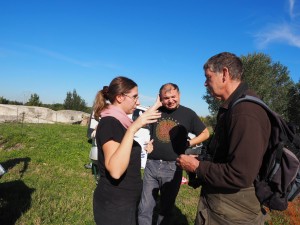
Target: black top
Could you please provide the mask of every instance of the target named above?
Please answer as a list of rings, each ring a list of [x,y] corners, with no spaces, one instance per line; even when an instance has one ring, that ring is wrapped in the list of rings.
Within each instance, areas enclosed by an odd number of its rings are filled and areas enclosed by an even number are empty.
[[[96,137],[97,144],[98,148],[98,158],[100,166],[100,180],[95,191],[95,195],[101,195],[109,200],[113,204],[121,205],[131,201],[135,201],[139,198],[142,186],[141,173],[140,174],[141,162],[141,147],[138,142],[134,141],[131,153],[128,167],[124,174],[117,180],[111,177],[107,170],[105,169],[104,156],[103,152],[102,147],[105,143],[111,140],[121,143],[126,131],[126,129],[116,118],[112,117],[105,117],[101,119],[97,128]]]
[[[154,139],[153,145],[154,149],[152,153],[147,157],[150,159],[170,161],[175,161],[179,154],[184,154],[187,147],[186,143],[187,143],[188,135],[189,131],[197,136],[206,128],[205,126],[195,112],[188,108],[180,105],[177,109],[173,110],[168,110],[164,107],[158,108],[162,113],[161,117],[158,122],[152,125],[150,131],[151,139]]]

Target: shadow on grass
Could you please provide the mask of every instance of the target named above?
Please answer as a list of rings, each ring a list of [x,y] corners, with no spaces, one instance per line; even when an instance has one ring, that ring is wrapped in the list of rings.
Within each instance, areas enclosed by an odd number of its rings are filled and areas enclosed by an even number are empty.
[[[15,224],[18,219],[24,213],[31,207],[31,194],[36,190],[30,188],[25,185],[23,181],[18,180],[16,181],[8,182],[0,184],[0,224],[11,225]]]
[[[180,209],[175,206],[174,206],[171,217],[170,221],[166,221],[162,220],[161,225],[189,225],[188,221],[185,215],[183,214],[182,213]],[[154,212],[153,218],[152,225],[156,225],[158,217],[158,210],[157,208]]]
[[[14,180],[16,181],[11,181],[3,183],[0,183],[0,224],[11,225],[15,224],[18,219],[31,207],[31,194],[36,190],[29,187],[21,180]],[[12,159],[1,163],[7,172],[17,164],[24,162],[23,168],[20,172],[20,178],[22,178],[27,169],[30,158],[18,158]]]
[[[29,157],[24,157],[26,158],[17,158],[8,160],[4,162],[1,162],[1,164],[7,172],[11,169],[16,165],[20,163],[24,163],[23,168],[23,169],[19,171],[20,175],[20,178],[22,178],[28,167],[28,165],[31,160]]]
[[[184,214],[182,214],[181,210],[175,205],[172,210],[171,215],[169,218],[169,220],[165,220],[163,219],[160,224],[163,225],[189,225],[187,218]],[[153,212],[152,221],[152,225],[156,225],[157,223],[158,217],[160,210],[160,197],[158,194],[156,205]]]

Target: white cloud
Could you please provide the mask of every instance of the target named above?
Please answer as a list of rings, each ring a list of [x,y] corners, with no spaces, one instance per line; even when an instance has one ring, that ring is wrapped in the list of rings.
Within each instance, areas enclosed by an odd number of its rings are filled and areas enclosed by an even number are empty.
[[[5,44],[7,45],[5,46],[11,45],[19,47],[17,48],[27,49],[36,53],[44,55],[54,59],[66,62],[84,67],[89,67],[87,68],[96,67],[105,67],[109,69],[118,69],[121,67],[120,66],[114,63],[105,62],[98,60],[87,62],[81,61],[77,59],[73,58],[70,57],[57,52],[52,51],[42,47],[24,44],[22,43],[10,42]],[[0,47],[0,57],[3,57],[11,55],[24,55],[24,52],[13,50],[3,49],[2,50],[0,45]]]
[[[295,13],[297,10],[296,4],[296,0],[288,0],[289,2],[289,15],[292,21],[278,24],[269,25],[263,28],[261,31],[254,35],[258,48],[262,49],[267,47],[269,45],[275,43],[282,43],[299,48],[300,48],[300,31],[299,33],[300,27],[298,23],[297,25],[297,19],[296,17],[300,15]]]
[[[3,49],[0,45],[0,57],[4,58],[16,55],[24,55],[16,51],[8,49],[3,47]]]
[[[295,18],[300,16],[300,5],[298,0],[296,3],[296,0],[289,0],[289,15],[291,19],[295,19]]]
[[[295,0],[289,0],[289,13],[291,18],[293,18],[294,12],[294,8]]]
[[[24,45],[24,47],[28,48],[35,51],[51,57],[56,59],[68,62],[74,64],[79,65],[85,67],[90,67],[90,64],[86,63],[87,62],[82,62],[78,60],[74,59],[59,53],[42,48],[34,46],[28,45]]]
[[[74,64],[84,67],[89,67],[87,68],[98,66],[105,67],[111,69],[118,69],[121,67],[118,65],[113,63],[109,63],[97,61],[93,62],[85,62],[69,57],[64,55],[57,52],[52,51],[42,48],[34,46],[29,46],[27,45],[26,47],[30,48],[35,51],[43,54],[56,59]]]
[[[259,48],[264,48],[268,46],[269,44],[274,43],[287,43],[288,45],[300,48],[300,37],[299,33],[296,33],[296,32],[292,26],[288,24],[282,24],[280,25],[275,25],[271,27],[265,29],[259,33],[255,35],[257,43]]]

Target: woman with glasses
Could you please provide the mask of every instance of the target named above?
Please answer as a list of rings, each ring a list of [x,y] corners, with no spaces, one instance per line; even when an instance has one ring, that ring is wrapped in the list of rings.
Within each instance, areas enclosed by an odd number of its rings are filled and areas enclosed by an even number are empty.
[[[134,122],[128,117],[140,103],[138,97],[138,88],[136,83],[131,79],[124,77],[117,77],[113,79],[108,87],[101,91],[100,100],[101,103],[95,111],[95,115],[99,113],[101,118],[97,127],[96,136],[96,140],[98,148],[98,158],[100,166],[100,179],[94,193],[93,206],[94,214],[94,218],[97,225],[135,225],[136,221],[137,205],[139,201],[142,187],[142,182],[140,170],[141,160],[141,147],[134,139],[135,133],[142,127],[147,124],[156,122],[161,115],[157,110],[161,105],[159,100],[136,120]]]

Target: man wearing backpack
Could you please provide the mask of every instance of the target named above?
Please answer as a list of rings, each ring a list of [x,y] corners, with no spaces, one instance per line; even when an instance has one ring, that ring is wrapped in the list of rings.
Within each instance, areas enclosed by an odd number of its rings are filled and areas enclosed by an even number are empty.
[[[210,155],[210,161],[187,155],[180,155],[177,159],[177,164],[189,172],[195,172],[202,186],[197,212],[195,224],[226,225],[238,224],[257,225],[263,225],[267,217],[256,196],[253,183],[259,172],[263,159],[263,157],[268,145],[271,132],[271,124],[265,110],[257,104],[249,102],[241,102],[231,109],[229,108],[236,100],[244,95],[256,96],[255,93],[248,89],[246,84],[242,82],[243,65],[241,61],[235,54],[224,52],[211,57],[204,65],[204,69],[206,78],[205,85],[216,99],[222,100],[222,104],[218,111],[217,122],[213,137],[209,143],[207,151]]]

